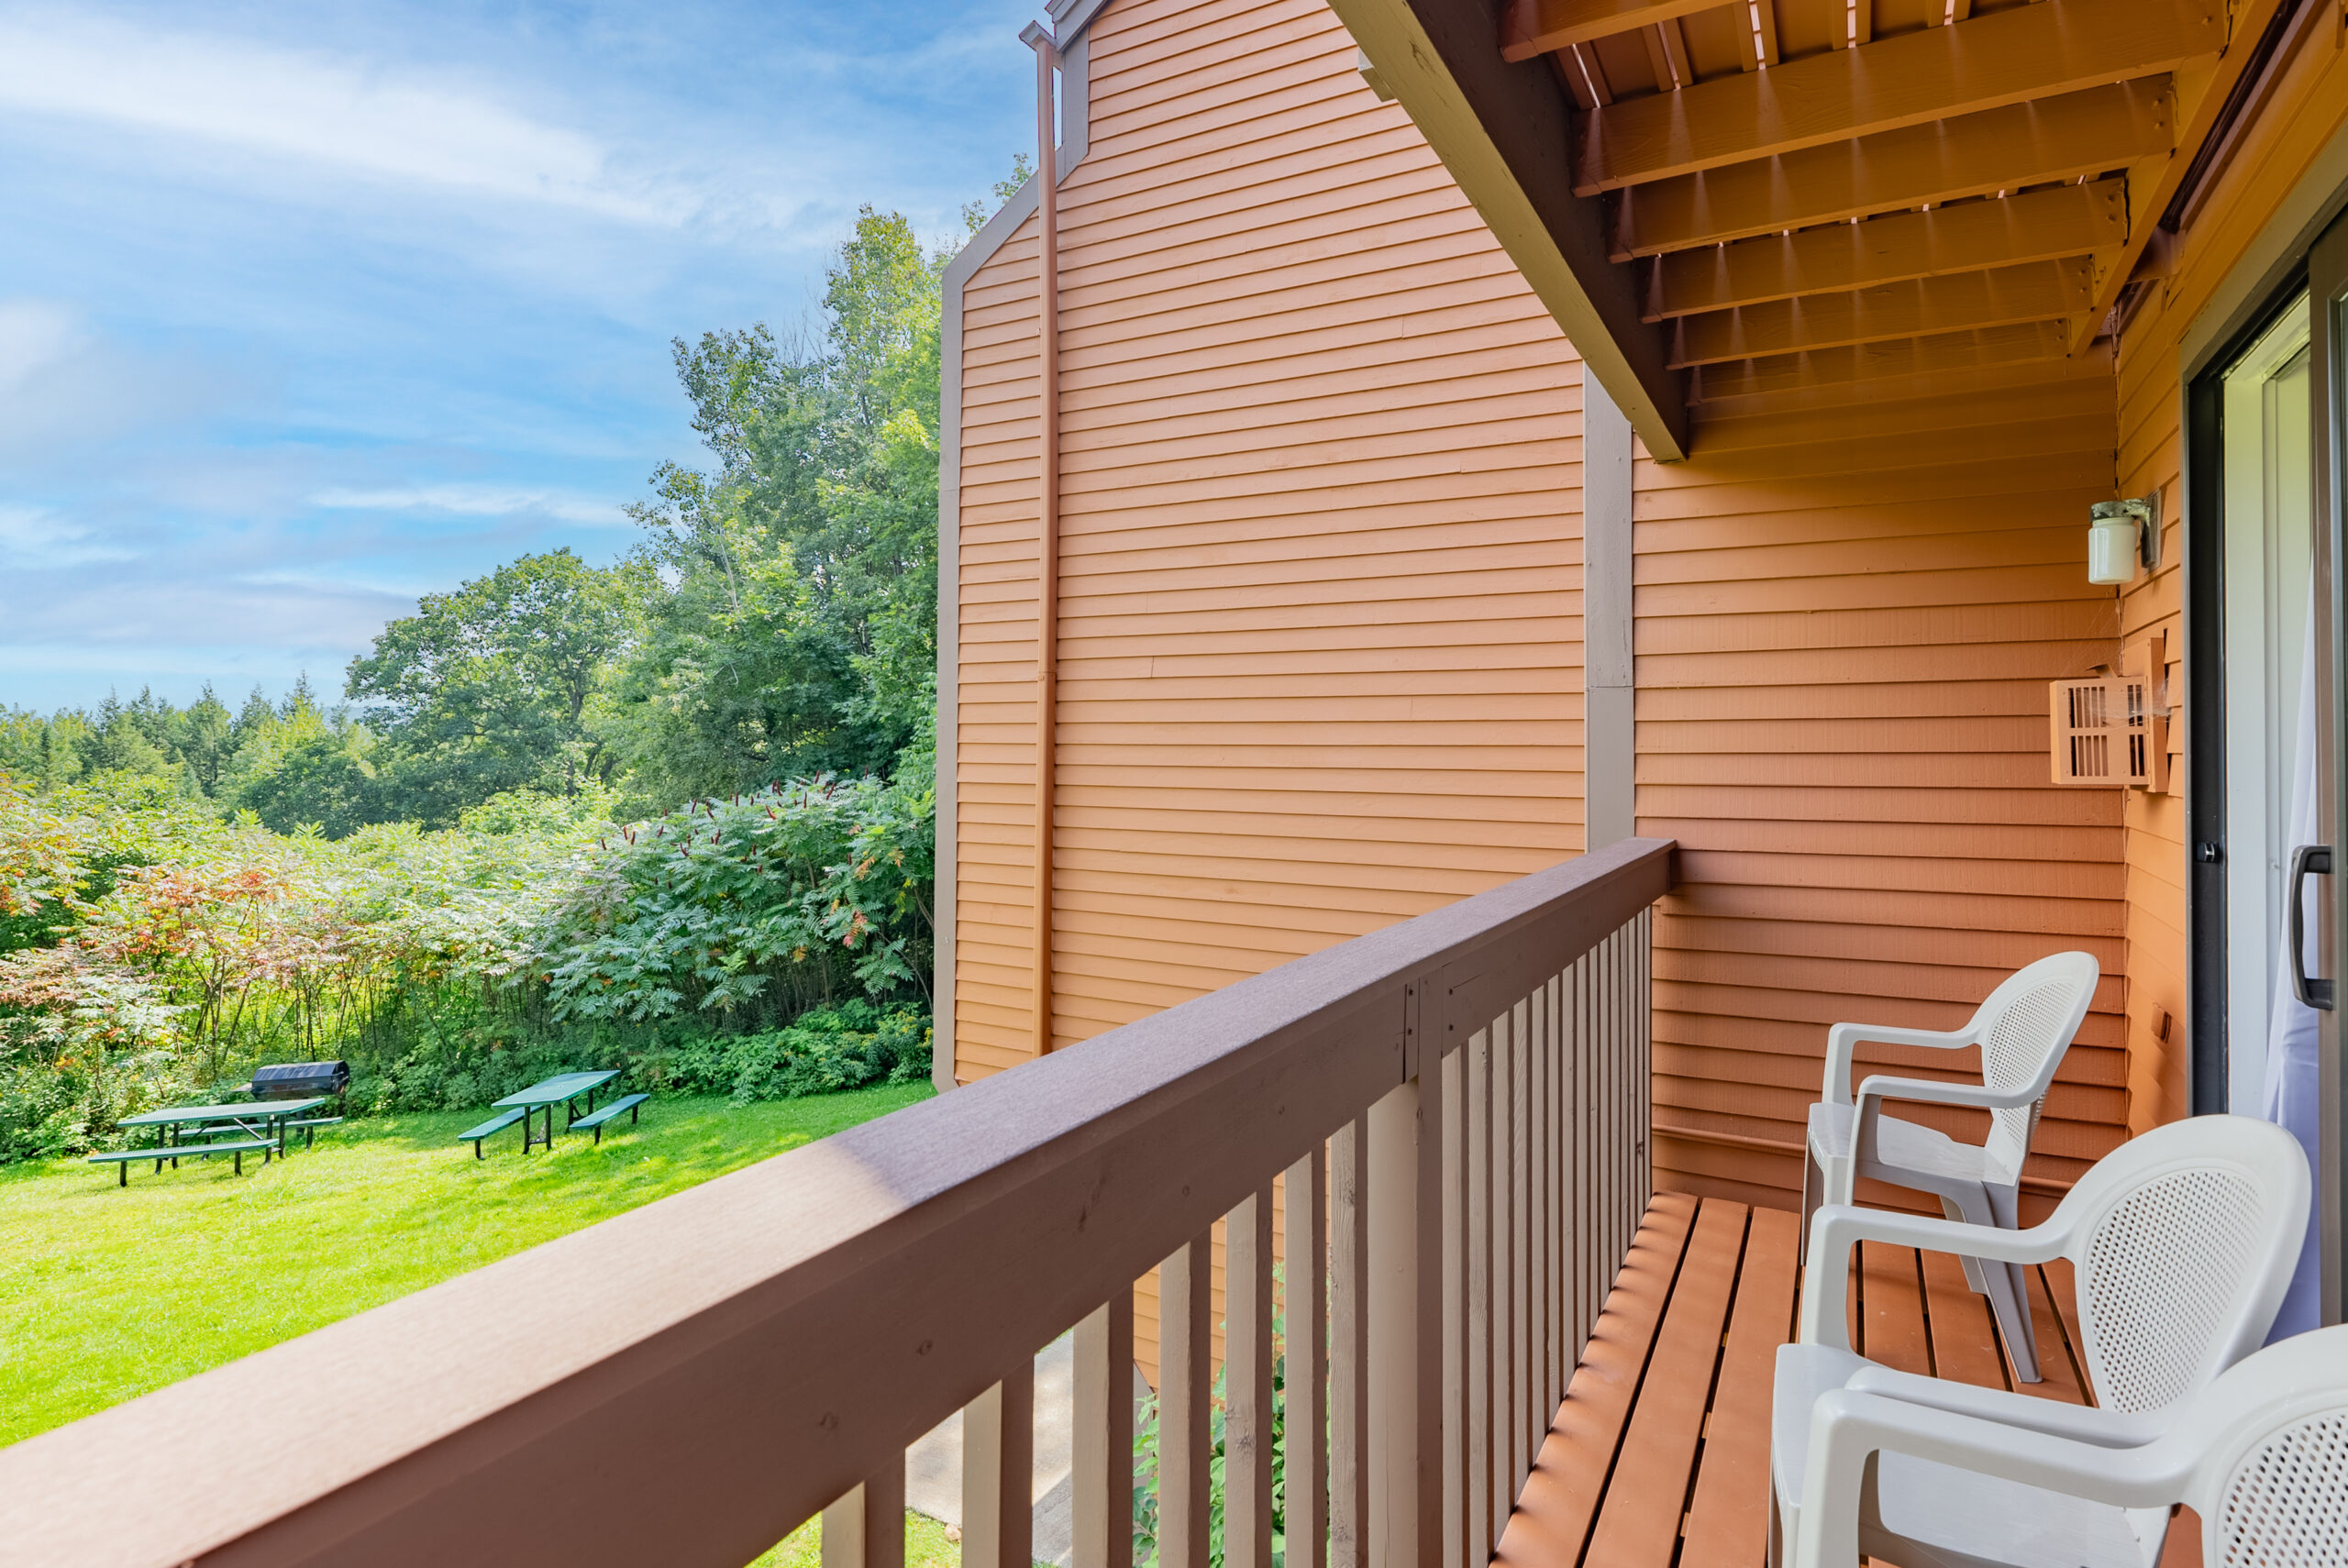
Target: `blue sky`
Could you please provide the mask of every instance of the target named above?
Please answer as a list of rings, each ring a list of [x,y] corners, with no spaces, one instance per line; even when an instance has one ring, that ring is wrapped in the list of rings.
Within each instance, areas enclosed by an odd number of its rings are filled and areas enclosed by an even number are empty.
[[[0,4],[0,705],[83,704],[145,686],[183,701],[209,679],[233,704],[258,680],[274,695],[304,669],[326,694],[387,618],[516,554],[568,544],[599,562],[624,551],[636,531],[621,513],[658,461],[699,455],[669,359],[671,337],[765,320],[783,331],[810,318],[825,259],[863,203],[900,210],[941,242],[1032,139],[1032,57],[1015,37],[1036,5],[710,3],[450,5],[384,0],[20,7]]]

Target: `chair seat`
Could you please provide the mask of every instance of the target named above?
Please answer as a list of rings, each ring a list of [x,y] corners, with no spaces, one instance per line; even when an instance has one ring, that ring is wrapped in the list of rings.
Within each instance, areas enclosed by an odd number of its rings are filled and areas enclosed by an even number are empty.
[[[1861,1546],[1869,1555],[1911,1568],[2154,1568],[2168,1525],[2165,1509],[2126,1510],[1898,1454],[1888,1454],[1877,1463],[1878,1529],[1862,1524]],[[1771,1479],[1785,1519],[1798,1519],[1813,1402],[1823,1393],[1841,1387],[1870,1362],[1852,1353],[1820,1345],[1789,1344],[1778,1351],[1772,1412]]]
[[[1877,1161],[1859,1174],[1873,1176],[1881,1171],[1897,1173],[1897,1184],[1935,1192],[1981,1187],[2008,1179],[1990,1168],[1984,1148],[1955,1140],[1939,1131],[1877,1112]],[[1855,1107],[1822,1101],[1811,1106],[1808,1125],[1809,1146],[1821,1164],[1854,1157]]]

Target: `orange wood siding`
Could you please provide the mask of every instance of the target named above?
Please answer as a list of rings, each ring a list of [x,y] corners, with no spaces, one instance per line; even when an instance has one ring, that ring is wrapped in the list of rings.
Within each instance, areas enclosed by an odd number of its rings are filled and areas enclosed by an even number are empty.
[[[1578,360],[1401,110],[1379,104],[1357,73],[1351,39],[1314,0],[1116,0],[1091,28],[1089,155],[1062,185],[1063,494],[1054,1038],[1063,1044],[1568,856],[1581,846]],[[1035,228],[1032,223],[972,278],[965,296],[956,1075],[967,1081],[1026,1058],[1036,584]]]
[[[2186,735],[2180,602],[2184,501],[2180,340],[2323,148],[2348,122],[2348,53],[2335,46],[2339,28],[2326,22],[2287,64],[2270,100],[2213,182],[2191,226],[2181,233],[2169,277],[2160,281],[2121,334],[2119,382],[2119,494],[2140,495],[2160,487],[2164,495],[2164,568],[2128,591],[2121,608],[2126,638],[2163,628],[2171,652],[2172,750],[2181,752]],[[2130,997],[2131,1129],[2141,1130],[2188,1112],[2189,1027],[2186,1009],[2187,804],[2181,769],[2174,794],[2155,797],[2132,790],[2128,809]],[[2163,1013],[2173,1019],[2165,1042],[2157,1033]]]
[[[2047,780],[2045,681],[2111,658],[2118,613],[2112,591],[2086,582],[2084,517],[2113,481],[2111,380],[2040,373],[1984,392],[1848,392],[1820,406],[1712,407],[1684,465],[1639,461],[1635,511],[1640,831],[1680,840],[1683,885],[1656,928],[1656,1185],[1784,1207],[1799,1195],[1804,1117],[1819,1092],[1826,1026],[1842,1020],[1952,1028],[2014,966],[2068,946],[2095,952],[2107,976],[2035,1140],[2032,1173],[2063,1182],[2124,1136],[2126,1065],[2121,1048],[2126,872],[2118,792],[2054,789]],[[1945,1068],[1943,1053],[1881,1051],[1861,1059]]]

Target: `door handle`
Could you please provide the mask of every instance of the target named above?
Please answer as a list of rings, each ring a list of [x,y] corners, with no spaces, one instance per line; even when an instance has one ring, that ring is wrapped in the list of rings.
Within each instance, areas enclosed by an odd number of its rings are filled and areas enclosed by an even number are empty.
[[[2300,845],[2294,850],[2289,878],[2288,936],[2294,989],[2298,1001],[2315,1010],[2334,1010],[2335,980],[2311,977],[2307,973],[2304,941],[2305,912],[2302,889],[2308,875],[2331,876],[2332,869],[2332,851],[2329,845]]]

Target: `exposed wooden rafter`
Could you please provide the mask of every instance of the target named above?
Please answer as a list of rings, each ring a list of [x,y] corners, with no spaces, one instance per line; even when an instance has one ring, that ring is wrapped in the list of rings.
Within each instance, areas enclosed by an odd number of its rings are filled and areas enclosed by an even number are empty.
[[[2178,73],[2176,116],[2182,128],[2166,154],[2139,160],[2127,169],[2131,231],[2120,249],[2106,259],[2090,311],[2073,330],[2069,348],[2076,353],[2089,343],[2114,304],[2203,141],[2212,133],[2226,99],[2247,67],[2256,42],[2285,0],[2243,0],[2232,19],[2232,35],[2224,53],[2205,68]]]
[[[1510,0],[1502,21],[1502,56],[1512,63],[1530,60],[1543,53],[1717,7],[1723,0]]]
[[[1851,292],[1817,294],[1683,317],[1678,322],[1674,366],[1687,367],[1802,350],[1910,337],[1959,329],[2053,320],[2076,315],[2089,307],[2093,290],[2092,264],[2083,256],[1929,279],[1917,279]]]
[[[2123,169],[2169,154],[2176,119],[2170,77],[2163,75],[2036,100],[1629,188],[1623,191],[1612,255],[1623,259]]]
[[[1840,291],[2016,263],[2116,250],[2127,235],[2126,182],[2118,178],[2043,188],[2006,198],[1882,215],[1858,224],[1832,225],[1664,255],[1649,264],[1656,270],[1645,319],[1654,320],[1830,291]]]
[[[1576,189],[1587,194],[2165,72],[2223,48],[2227,30],[2221,0],[2045,0],[1955,25],[1936,27],[1658,94],[1618,102],[1588,116]]]
[[[1697,372],[1699,399],[1709,400],[1855,381],[2064,359],[2066,352],[2066,332],[2062,323],[2041,322],[1900,340],[1780,355],[1707,367]]]

